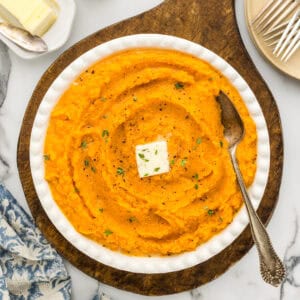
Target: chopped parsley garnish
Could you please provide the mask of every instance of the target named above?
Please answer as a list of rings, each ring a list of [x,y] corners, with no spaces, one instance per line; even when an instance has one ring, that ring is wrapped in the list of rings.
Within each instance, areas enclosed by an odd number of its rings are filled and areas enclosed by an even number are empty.
[[[99,212],[103,213],[104,209],[103,208],[99,208]]]
[[[138,153],[138,156],[143,160],[146,162],[149,162],[149,160],[144,157],[146,156],[142,153]]]
[[[44,155],[43,156],[45,161],[49,161],[50,159],[50,155],[46,154]]]
[[[128,218],[128,220],[130,223],[134,223],[132,222],[136,221],[136,217],[132,216],[133,217]]]
[[[221,224],[223,222],[223,218],[222,217],[218,217],[220,218],[218,219]]]
[[[138,98],[135,96],[133,96],[133,101],[136,102],[138,101]]]
[[[199,179],[199,176],[197,172],[194,176],[193,174],[193,178],[197,180]]]
[[[87,168],[88,167],[90,163],[88,159],[86,159],[84,160],[84,164]]]
[[[211,216],[215,214],[215,210],[211,209],[208,209],[207,213],[209,213],[207,214]]]
[[[196,139],[196,142],[199,146],[202,142],[202,139],[200,137]]]
[[[125,173],[125,171],[120,167],[118,167],[117,170],[117,174],[120,175],[124,175]]]
[[[96,169],[93,165],[91,168],[91,169],[93,173],[96,173]]]
[[[176,164],[175,163],[175,160],[173,158],[170,163],[172,165]]]
[[[180,164],[181,164],[182,167],[185,167],[187,162],[187,159],[182,159]]]
[[[102,137],[108,137],[109,135],[109,131],[107,130],[103,130],[102,135]]]
[[[156,156],[158,154],[158,150],[156,148],[155,153]]]
[[[223,147],[223,141],[220,141],[220,147]]]
[[[100,100],[104,102],[108,99],[104,97],[101,97]]]
[[[154,172],[158,172],[160,169],[160,167],[158,167],[154,169]]]
[[[106,229],[104,232],[105,235],[108,236],[114,233],[109,229]]]
[[[148,172],[147,174],[146,172],[143,177],[145,177],[149,176]]]
[[[87,148],[87,143],[84,139],[81,143],[80,148],[84,149]]]
[[[178,89],[183,89],[184,88],[184,84],[180,82],[176,82],[178,83],[175,83],[175,88]]]
[[[197,191],[199,187],[198,184],[195,184],[194,187]]]

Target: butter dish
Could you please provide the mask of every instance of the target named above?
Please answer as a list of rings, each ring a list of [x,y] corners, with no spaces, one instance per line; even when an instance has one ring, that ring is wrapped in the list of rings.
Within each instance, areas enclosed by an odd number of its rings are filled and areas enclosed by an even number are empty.
[[[56,0],[59,7],[59,11],[57,19],[53,25],[50,28],[42,37],[48,46],[48,52],[44,53],[37,53],[29,52],[20,48],[3,36],[1,34],[1,39],[13,52],[19,56],[24,59],[32,59],[56,50],[63,46],[69,37],[73,23],[75,15],[76,9],[76,5],[74,0]],[[0,21],[4,21],[1,19],[0,17]]]

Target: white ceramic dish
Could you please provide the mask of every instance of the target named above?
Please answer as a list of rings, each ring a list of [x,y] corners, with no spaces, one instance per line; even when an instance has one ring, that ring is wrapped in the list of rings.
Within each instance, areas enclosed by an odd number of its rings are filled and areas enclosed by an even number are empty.
[[[70,35],[75,15],[76,11],[76,5],[74,0],[57,0],[58,6],[59,4],[60,9],[58,17],[56,21],[53,25],[42,37],[45,41],[48,46],[48,52],[40,54],[29,52],[24,50],[17,46],[6,38],[1,35],[1,40],[15,53],[19,56],[24,59],[32,59],[46,54],[54,51],[58,49],[63,46],[68,39]],[[2,21],[1,17],[0,21]]]
[[[188,268],[207,260],[221,251],[233,242],[242,232],[248,224],[248,220],[245,207],[242,208],[233,221],[226,229],[193,251],[170,257],[132,257],[107,249],[78,233],[72,226],[63,214],[53,199],[48,185],[44,178],[44,163],[43,154],[45,137],[51,112],[62,94],[77,76],[92,64],[105,57],[121,50],[139,47],[163,48],[176,50],[191,54],[208,62],[223,73],[227,77],[240,93],[257,127],[258,143],[257,170],[254,181],[249,191],[254,207],[258,207],[265,190],[269,171],[270,155],[269,138],[265,120],[259,104],[255,96],[243,78],[225,61],[214,53],[199,45],[186,40],[170,36],[151,34],[143,34],[119,38],[95,47],[81,56],[68,66],[57,78],[50,87],[43,99],[37,112],[33,125],[30,142],[30,163],[34,185],[42,205],[53,224],[66,239],[78,249],[95,260],[118,269],[139,273],[165,273]]]

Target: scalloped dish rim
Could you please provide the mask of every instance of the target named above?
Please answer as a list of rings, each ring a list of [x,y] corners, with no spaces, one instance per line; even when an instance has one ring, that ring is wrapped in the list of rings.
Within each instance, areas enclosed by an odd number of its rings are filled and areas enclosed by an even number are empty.
[[[239,92],[250,114],[256,125],[257,135],[257,169],[253,183],[248,190],[253,204],[256,210],[263,196],[268,179],[270,163],[270,152],[269,137],[266,122],[259,104],[254,94],[248,85],[238,72],[223,59],[216,54],[196,43],[177,37],[158,34],[139,34],[118,38],[102,44],[84,53],[63,70],[61,74],[55,79],[44,96],[36,114],[32,129],[30,140],[30,166],[35,189],[44,210],[55,227],[72,245],[86,255],[99,262],[114,268],[131,272],[152,274],[157,273],[164,273],[177,271],[192,267],[209,259],[228,247],[243,231],[249,223],[245,206],[236,214],[232,222],[225,229],[205,243],[199,246],[195,250],[168,257],[141,257],[131,256],[105,248],[77,232],[61,211],[53,198],[48,184],[44,178],[44,144],[50,116],[53,109],[62,94],[79,74],[91,65],[105,57],[122,50],[137,48],[160,48],[180,51],[197,57],[207,62],[222,73]]]

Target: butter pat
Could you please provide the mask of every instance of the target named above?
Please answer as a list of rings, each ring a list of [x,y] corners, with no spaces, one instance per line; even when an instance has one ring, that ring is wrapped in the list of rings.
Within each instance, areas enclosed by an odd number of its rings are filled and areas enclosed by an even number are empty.
[[[8,22],[13,25],[18,27],[22,27],[30,32],[31,34],[41,36],[53,25],[57,18],[59,9],[58,5],[55,0],[0,0],[0,16]]]
[[[167,142],[165,141],[159,141],[151,143],[142,145],[136,145],[136,160],[138,171],[140,178],[151,176],[159,175],[160,174],[169,172],[170,169],[168,157]]]

